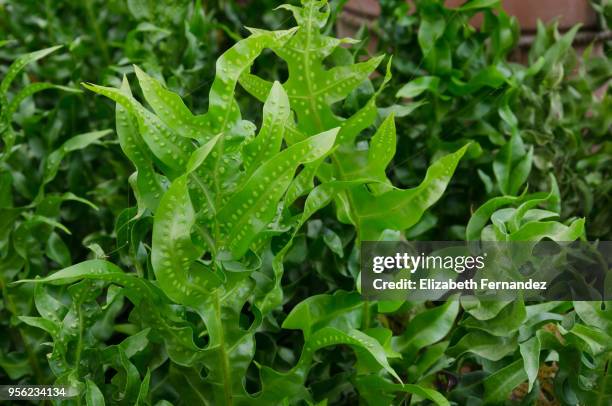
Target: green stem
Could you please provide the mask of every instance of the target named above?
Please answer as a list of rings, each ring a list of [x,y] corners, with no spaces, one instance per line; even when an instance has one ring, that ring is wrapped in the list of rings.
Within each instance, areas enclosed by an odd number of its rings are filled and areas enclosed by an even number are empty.
[[[370,304],[369,300],[364,300],[363,303],[363,308],[362,325],[362,329],[365,330],[369,328],[370,324],[371,313],[370,312]]]

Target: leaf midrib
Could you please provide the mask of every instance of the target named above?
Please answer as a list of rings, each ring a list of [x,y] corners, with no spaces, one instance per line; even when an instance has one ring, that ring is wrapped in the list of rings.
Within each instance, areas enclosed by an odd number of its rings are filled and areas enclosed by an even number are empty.
[[[315,9],[314,5],[311,5],[309,9],[309,13],[307,21],[306,42],[306,48],[304,53],[305,57],[305,62],[304,67],[307,87],[308,89],[308,99],[311,111],[313,112],[313,116],[315,117],[317,126],[319,131],[323,131],[323,127],[321,119],[316,108],[316,104],[314,99],[312,96],[314,93],[312,85],[311,74],[310,70],[311,54],[310,46],[311,46],[312,29],[312,25],[313,13]]]

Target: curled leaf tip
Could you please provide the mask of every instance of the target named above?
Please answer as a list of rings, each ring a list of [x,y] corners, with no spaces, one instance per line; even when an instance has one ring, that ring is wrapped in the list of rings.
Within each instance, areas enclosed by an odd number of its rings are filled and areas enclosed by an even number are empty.
[[[89,82],[81,82],[81,85],[87,89],[92,91],[96,91],[96,90],[99,86]]]

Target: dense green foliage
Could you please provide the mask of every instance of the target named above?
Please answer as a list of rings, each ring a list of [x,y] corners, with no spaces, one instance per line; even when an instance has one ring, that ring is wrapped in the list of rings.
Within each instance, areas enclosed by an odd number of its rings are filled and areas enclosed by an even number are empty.
[[[507,241],[605,239],[612,236],[610,90],[594,94],[610,77],[610,59],[586,52],[579,58],[571,46],[577,28],[561,35],[555,26],[540,26],[526,63],[510,62],[518,37],[517,24],[492,0],[472,0],[452,11],[435,0],[418,0],[413,15],[404,1],[382,1],[378,47],[393,54],[369,57],[363,43],[333,36],[334,20],[343,2],[306,1],[273,9],[272,3],[115,1],[107,2],[11,2],[0,10],[3,67],[0,88],[0,327],[0,384],[62,384],[77,388],[81,395],[65,404],[187,405],[368,404],[575,404],[604,405],[612,402],[612,303],[589,302],[480,302],[466,299],[441,302],[369,302],[359,295],[359,252],[361,241],[408,239]],[[485,15],[482,29],[473,28],[468,22],[476,12]],[[603,22],[610,10],[600,3]]]
[[[417,0],[415,14],[407,15],[410,6],[401,1],[390,0],[381,2],[382,16],[374,30],[380,34],[381,47],[394,53],[394,96],[401,99],[395,110],[411,113],[398,124],[410,145],[399,159],[405,166],[397,180],[423,172],[423,155],[433,157],[467,140],[477,141],[482,152],[473,154],[473,164],[455,175],[458,189],[449,191],[447,204],[440,205],[427,224],[454,224],[450,235],[439,227],[433,230],[435,238],[458,239],[467,214],[489,197],[505,194],[516,194],[521,183],[528,180],[533,187],[545,190],[551,173],[557,178],[563,199],[563,218],[589,216],[587,228],[589,238],[610,239],[612,221],[609,210],[612,193],[610,179],[610,96],[608,91],[594,93],[610,79],[612,67],[606,45],[603,55],[596,56],[591,45],[580,56],[571,46],[578,27],[561,35],[554,23],[547,27],[540,24],[530,49],[518,51],[519,28],[516,19],[500,11],[493,12],[500,1],[472,1],[458,9],[449,9],[435,1]],[[515,160],[516,173],[495,163],[495,155],[487,152],[503,151],[509,134],[519,133],[528,154],[529,162]],[[483,17],[482,27],[477,29],[467,23],[477,14]],[[525,64],[513,62],[512,52],[527,60]],[[508,185],[508,179],[516,180],[516,185]]]

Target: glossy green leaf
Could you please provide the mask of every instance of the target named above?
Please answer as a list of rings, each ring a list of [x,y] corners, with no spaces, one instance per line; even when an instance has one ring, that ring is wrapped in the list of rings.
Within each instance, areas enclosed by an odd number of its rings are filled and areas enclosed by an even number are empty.
[[[266,48],[283,47],[294,35],[296,29],[281,31],[268,31],[252,29],[249,37],[239,42],[220,56],[216,63],[217,69],[215,79],[211,87],[209,97],[209,109],[204,119],[213,135],[225,130],[239,118],[239,113],[233,97],[233,92],[240,76],[248,69],[258,55]]]
[[[86,383],[87,387],[85,397],[86,402],[87,406],[104,406],[105,404],[104,396],[96,384],[91,380],[87,378]]]
[[[472,353],[492,361],[498,361],[504,357],[514,352],[517,345],[517,340],[515,335],[508,337],[499,337],[491,335],[484,331],[471,331],[463,336],[456,344],[448,349],[447,353],[452,356],[457,357],[467,353]]]
[[[21,103],[26,99],[39,92],[50,89],[56,89],[71,93],[80,93],[80,90],[64,86],[57,85],[50,83],[42,82],[38,82],[27,85],[23,88],[12,98],[5,111],[3,109],[3,114],[8,121],[11,121],[14,114],[18,109]]]
[[[273,47],[274,51],[287,62],[289,74],[288,80],[283,85],[288,94],[292,109],[296,112],[298,129],[307,134],[311,135],[340,126],[341,121],[332,111],[331,104],[343,99],[369,76],[380,63],[383,57],[376,57],[363,62],[326,69],[323,63],[324,58],[345,41],[323,35],[318,31],[327,20],[329,13],[321,10],[326,3],[314,1],[305,1],[302,8],[286,5],[281,7],[291,10],[300,28],[283,47]],[[249,77],[245,83],[247,90],[253,89],[260,99],[262,95],[267,93],[264,89],[270,86],[259,80]]]
[[[368,153],[368,169],[373,179],[378,179],[383,183],[386,179],[386,169],[389,164],[395,155],[396,151],[396,144],[395,117],[391,113],[378,128],[370,142],[370,147]]]
[[[363,240],[376,239],[384,229],[404,230],[416,224],[426,210],[438,200],[444,191],[459,161],[467,149],[466,145],[456,152],[448,155],[435,162],[429,167],[425,178],[420,185],[414,188],[405,190],[395,189],[375,197],[364,187],[358,187],[353,190],[354,208],[354,216]]]
[[[568,226],[557,222],[537,222],[527,223],[509,237],[514,241],[539,241],[545,238],[548,238],[554,241],[573,241],[584,235],[584,219],[577,219]]]
[[[255,235],[266,227],[276,212],[277,205],[288,186],[298,165],[315,161],[328,153],[334,142],[338,129],[335,129],[313,136],[282,151],[261,165],[245,183],[241,190],[235,193],[218,215],[227,246],[237,258],[242,256],[248,248]]]
[[[151,254],[151,260],[156,279],[160,282],[160,287],[168,297],[178,303],[198,307],[214,285],[208,286],[209,282],[213,284],[214,277],[211,270],[204,268],[195,268],[190,272],[191,265],[203,254],[191,240],[191,229],[195,223],[195,213],[189,197],[186,177],[180,177],[175,180],[163,196],[159,204],[153,227],[153,244]]]
[[[413,394],[425,399],[428,399],[440,406],[446,406],[451,405],[446,398],[441,394],[435,390],[418,385],[412,384],[399,384],[390,382],[385,380],[379,376],[371,375],[358,377],[356,383],[360,390],[360,394],[366,398],[371,404],[382,404],[391,405],[394,397],[387,398],[384,394],[407,393]]]
[[[437,93],[440,80],[438,77],[432,76],[424,76],[416,79],[406,84],[396,92],[396,97],[413,98],[421,94],[426,91],[429,91],[433,93]]]
[[[537,378],[540,365],[539,357],[540,355],[540,342],[538,337],[536,336],[525,342],[519,344],[520,351],[523,361],[525,372],[528,378],[529,386],[529,392],[531,391],[532,387]]]
[[[503,73],[495,66],[491,66],[480,71],[466,83],[464,83],[458,80],[453,80],[450,85],[449,89],[453,94],[461,96],[471,93],[473,93],[485,87],[496,89],[502,86],[507,80]]]
[[[500,0],[469,0],[458,9],[462,11],[472,10],[492,8],[497,8],[500,4]]]
[[[99,139],[111,133],[110,129],[102,131],[98,131],[77,135],[69,139],[60,147],[48,155],[45,163],[44,170],[43,185],[51,181],[56,175],[59,169],[62,160],[68,153],[85,148],[90,145],[98,143]]]
[[[301,302],[295,307],[292,310],[284,321],[282,327],[286,329],[298,329],[302,331],[307,340],[312,334],[323,326],[331,326],[345,330],[349,328],[354,328],[360,318],[360,312],[362,305],[359,295],[354,292],[350,293],[339,291],[332,295],[319,295],[313,296]]]
[[[150,105],[157,116],[175,133],[181,136],[196,139],[203,139],[205,135],[200,133],[207,131],[186,106],[180,96],[166,89],[156,80],[147,74],[141,69],[134,64],[134,70],[146,101]]]
[[[250,172],[261,164],[269,159],[280,150],[286,125],[290,117],[289,99],[282,86],[279,82],[274,82],[263,108],[263,119],[262,126],[256,138],[246,145],[243,150],[244,162],[245,168]]]
[[[523,366],[523,361],[519,359],[492,374],[484,380],[485,395],[484,400],[485,404],[499,404],[504,402],[510,394],[510,392],[527,378]]]
[[[514,196],[518,193],[521,187],[527,179],[531,170],[533,158],[533,148],[526,149],[520,136],[515,133],[511,138],[501,149],[496,157],[493,165],[493,169],[501,191],[506,195]]]
[[[410,321],[404,333],[400,336],[394,338],[393,343],[394,349],[402,353],[410,354],[412,358],[417,351],[442,339],[448,334],[454,324],[459,308],[459,302],[456,300],[449,300],[442,305],[421,313]]]
[[[133,163],[137,170],[135,184],[135,190],[146,208],[155,211],[164,190],[159,176],[155,171],[153,161],[150,156],[149,149],[138,132],[138,125],[136,120],[121,104],[117,103],[116,108],[116,129],[118,138],[123,151],[126,155]],[[121,90],[126,96],[131,97],[131,91],[126,78],[124,76]]]
[[[471,241],[480,239],[480,233],[489,220],[492,214],[499,208],[520,200],[520,197],[508,196],[501,197],[497,197],[489,200],[474,212],[471,217],[466,228],[466,240]]]
[[[89,84],[82,84],[87,88],[92,91],[107,97],[119,104],[131,115],[136,118],[140,134],[151,151],[164,165],[164,171],[171,177],[175,177],[179,175],[184,168],[188,158],[193,149],[192,145],[188,139],[178,136],[173,132],[155,115],[146,109],[136,100],[121,90],[113,88]]]
[[[526,318],[526,312],[525,305],[523,300],[516,300],[503,308],[494,318],[486,320],[478,320],[473,318],[469,318],[463,321],[461,324],[468,328],[477,329],[486,332],[495,336],[504,337],[518,330],[519,328],[524,322]]]
[[[50,47],[19,56],[9,67],[0,85],[0,94],[5,105],[6,103],[6,94],[12,82],[22,69],[29,64],[34,62],[63,47],[60,45],[58,46]]]

